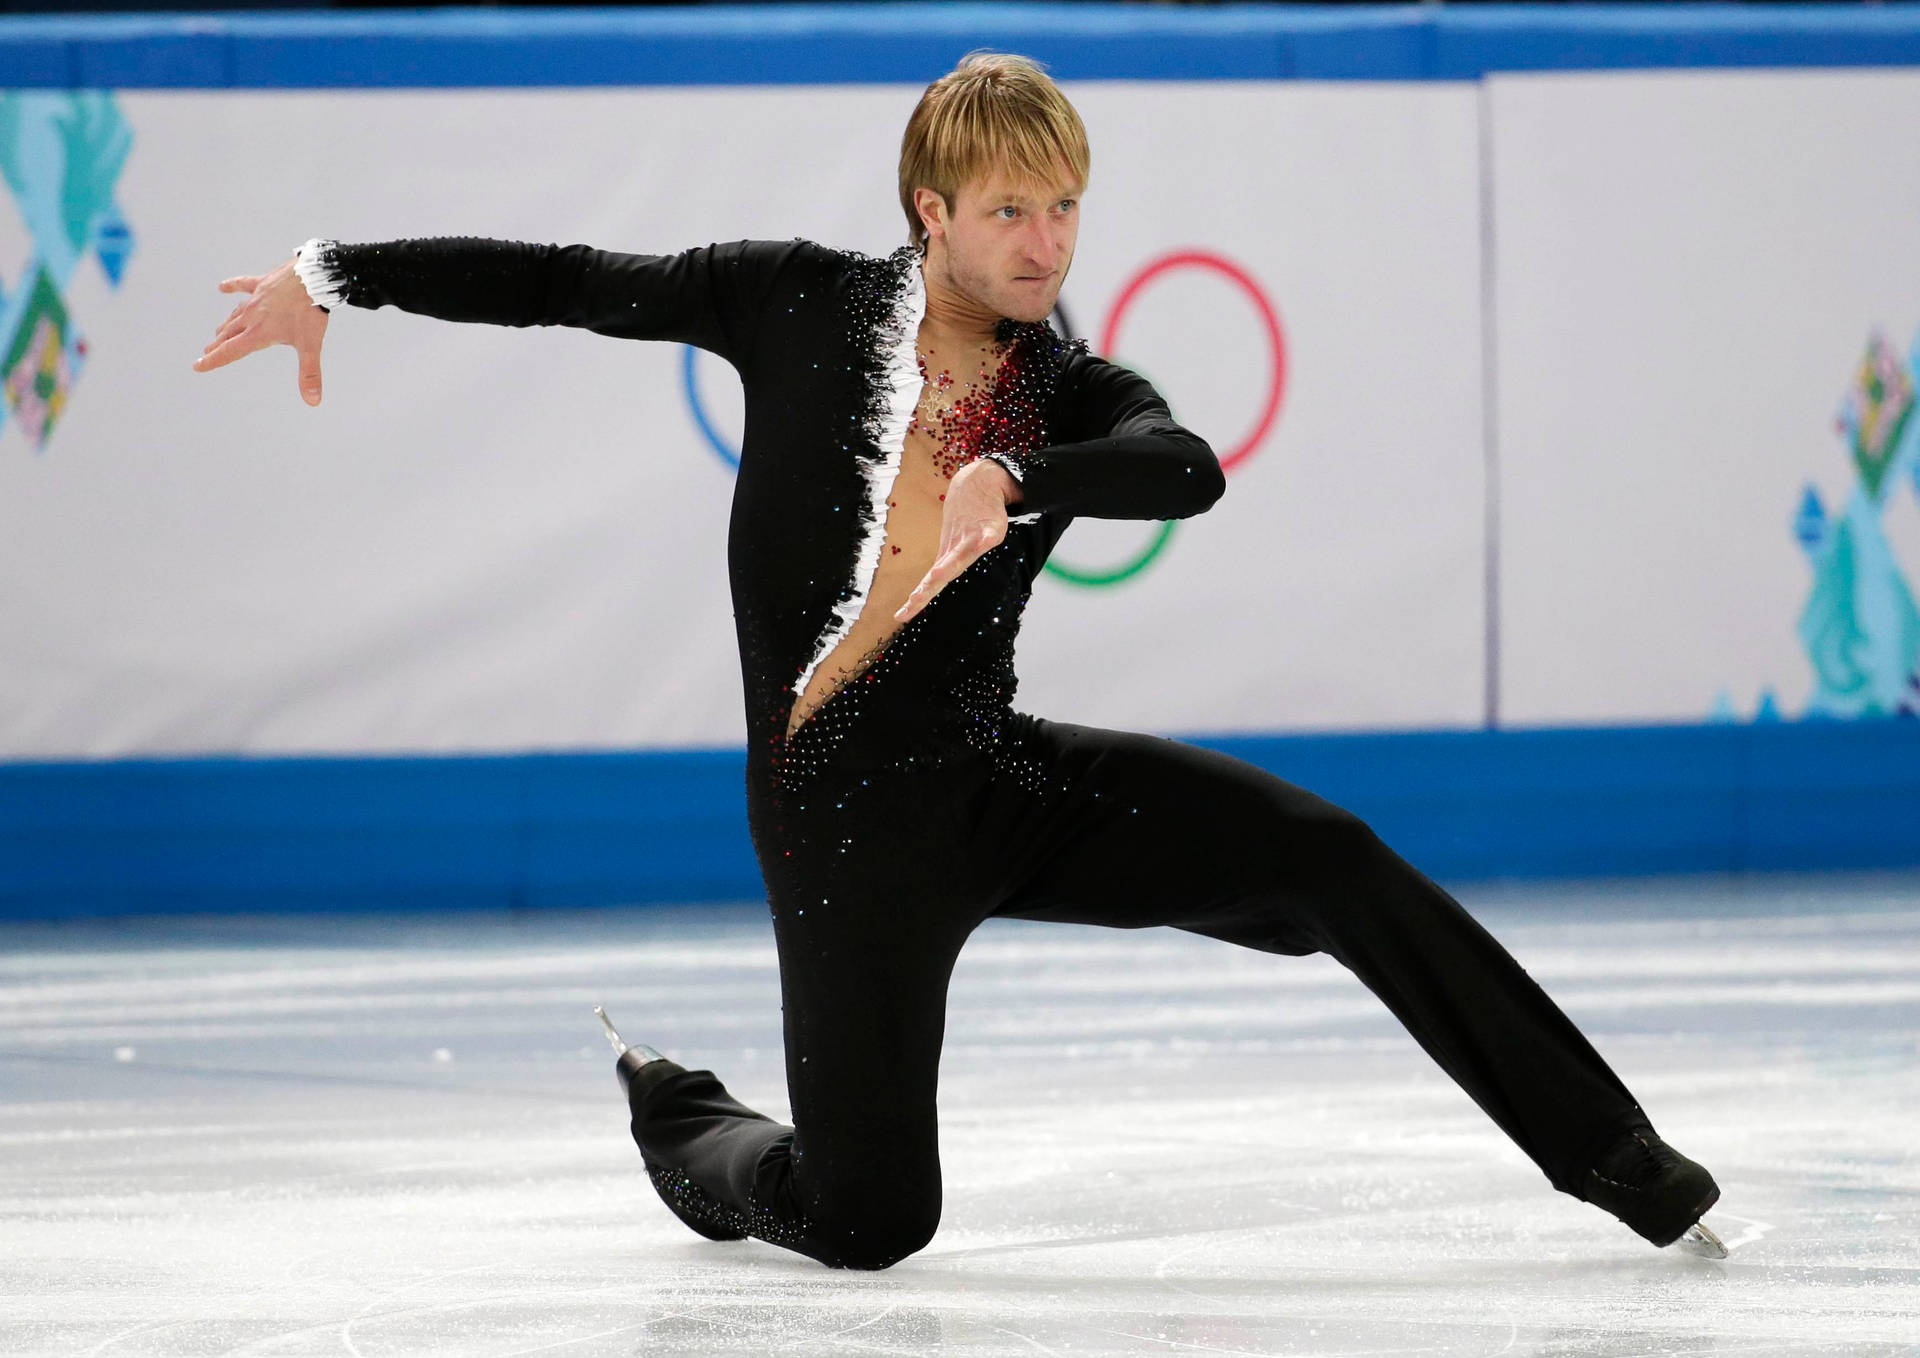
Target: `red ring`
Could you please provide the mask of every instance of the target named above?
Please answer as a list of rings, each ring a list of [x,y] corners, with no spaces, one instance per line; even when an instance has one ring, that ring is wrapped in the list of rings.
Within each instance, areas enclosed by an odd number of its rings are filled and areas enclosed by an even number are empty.
[[[1125,285],[1109,310],[1098,352],[1111,356],[1124,312],[1147,283],[1163,273],[1182,267],[1200,267],[1222,274],[1248,294],[1266,329],[1273,357],[1269,394],[1253,432],[1220,460],[1223,471],[1230,471],[1253,453],[1271,431],[1278,414],[1286,381],[1286,347],[1277,314],[1256,280],[1239,265],[1219,254],[1200,250],[1180,250],[1167,253],[1145,264]]]

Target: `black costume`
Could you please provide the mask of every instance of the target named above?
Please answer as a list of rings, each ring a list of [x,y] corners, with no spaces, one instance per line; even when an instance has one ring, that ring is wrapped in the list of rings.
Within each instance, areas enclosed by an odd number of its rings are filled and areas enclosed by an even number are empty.
[[[1647,1121],[1628,1091],[1561,1011],[1452,897],[1386,847],[1358,818],[1252,764],[1170,739],[1056,722],[1012,710],[1014,637],[1036,574],[1074,515],[1164,520],[1203,512],[1225,489],[1207,444],[1176,424],[1149,382],[1036,324],[1001,322],[1008,350],[981,454],[1001,461],[1023,486],[1006,538],[953,580],[785,740],[795,695],[864,605],[884,535],[887,494],[921,388],[915,344],[925,296],[915,247],[878,259],[802,242],[734,242],[658,257],[461,237],[361,245],[308,241],[297,266],[315,300],[515,326],[568,324],[615,336],[690,342],[730,360],[745,383],[746,425],[730,525],[729,560],[745,697],[748,812],[777,935],[793,1128],[738,1105],[710,1072],[661,1061],[642,1066],[632,1086],[633,1131],[660,1192],[688,1223],[717,1238],[750,1233],[838,1266],[885,1267],[927,1243],[941,1210],[934,1096],[949,974],[965,938],[988,916],[1185,929],[1273,953],[1327,952],[1349,967],[1561,1190],[1577,1197],[1603,1148]]]

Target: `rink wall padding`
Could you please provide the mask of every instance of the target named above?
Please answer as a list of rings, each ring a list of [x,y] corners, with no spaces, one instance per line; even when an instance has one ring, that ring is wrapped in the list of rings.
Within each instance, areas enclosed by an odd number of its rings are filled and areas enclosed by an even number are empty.
[[[487,909],[760,899],[762,891],[745,825],[742,756],[723,750],[621,754],[147,761],[0,765],[0,916],[39,917],[145,913],[400,909]],[[1262,766],[1358,812],[1401,854],[1443,882],[1502,877],[1920,867],[1920,721],[1192,739]]]
[[[878,83],[931,80],[951,65],[957,46],[994,45],[1035,55],[1063,80],[1150,79],[1472,80],[1492,72],[1625,68],[1861,66],[1920,62],[1920,19],[1911,6],[1566,5],[1199,8],[1098,4],[851,4],[717,5],[684,10],[462,8],[400,13],[312,12],[12,16],[0,22],[0,86],[265,88]]]
[[[0,767],[0,913],[27,916],[138,912],[499,907],[736,899],[756,893],[758,880],[746,834],[742,761],[734,751],[570,755],[127,760]]]
[[[975,45],[1031,52],[1067,84],[1096,138],[1096,186],[1059,321],[1156,380],[1182,419],[1238,452],[1222,504],[1190,524],[1074,523],[1035,593],[1020,644],[1020,709],[1094,725],[1188,733],[1352,808],[1438,878],[1920,866],[1920,721],[1920,643],[1920,290],[1904,255],[1920,174],[1900,131],[1920,124],[1920,5],[1219,6],[819,5],[0,16],[0,336],[54,335],[59,345],[0,345],[16,376],[0,409],[0,916],[219,910],[541,906],[753,898],[761,890],[744,819],[738,673],[723,565],[739,393],[723,363],[690,350],[358,312],[334,318],[323,407],[300,406],[287,353],[193,376],[186,357],[230,305],[211,285],[317,234],[360,240],[458,232],[656,251],[738,236],[799,236],[879,253],[899,242],[890,163],[916,90]]]

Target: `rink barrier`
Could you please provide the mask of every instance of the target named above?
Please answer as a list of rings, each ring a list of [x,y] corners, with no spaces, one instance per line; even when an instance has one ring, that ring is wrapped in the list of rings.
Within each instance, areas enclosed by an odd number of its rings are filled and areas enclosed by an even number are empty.
[[[0,87],[243,88],[845,84],[930,81],[969,46],[996,46],[1033,54],[1063,80],[1474,80],[1493,72],[1639,68],[1872,66],[1920,64],[1920,13],[1914,5],[1581,5],[1308,7],[1009,4],[716,5],[684,10],[457,8],[379,13],[356,11],[222,12],[0,16]]]
[[[743,754],[736,749],[663,752],[365,757],[144,759],[0,764],[0,918],[136,913],[533,907],[761,899],[763,893],[746,827]],[[1327,735],[1181,737],[1238,756],[1355,810],[1412,863],[1441,880],[1920,866],[1920,721],[1892,721]]]
[[[684,11],[457,9],[403,12],[183,13],[0,16],[0,87],[333,88],[877,83],[929,81],[963,49],[987,44],[1035,54],[1063,80],[1472,80],[1496,72],[1654,68],[1907,66],[1920,64],[1920,7],[1693,5],[1290,8],[1007,5],[716,6]],[[745,825],[741,752],[704,750],[504,755],[147,758],[0,764],[0,916],[35,917],[162,911],[516,907],[758,898],[761,888]],[[1870,722],[1185,738],[1245,758],[1356,810],[1410,860],[1440,879],[1920,866],[1920,722]]]

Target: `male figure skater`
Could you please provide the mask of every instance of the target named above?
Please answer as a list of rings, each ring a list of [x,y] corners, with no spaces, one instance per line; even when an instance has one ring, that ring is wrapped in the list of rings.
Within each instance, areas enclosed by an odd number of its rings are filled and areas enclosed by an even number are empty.
[[[779,947],[792,1127],[738,1104],[716,1077],[636,1046],[618,1057],[636,1141],[658,1192],[684,1223],[711,1239],[759,1237],[839,1267],[883,1269],[927,1244],[941,1211],[935,1096],[948,976],[968,934],[992,916],[1136,927],[1167,924],[1275,954],[1329,953],[1350,968],[1561,1191],[1602,1206],[1658,1246],[1681,1239],[1719,1195],[1710,1174],[1662,1143],[1628,1090],[1561,1011],[1463,907],[1344,810],[1247,762],[1169,739],[1053,721],[1012,710],[1014,637],[1036,573],[1075,515],[1159,520],[1204,512],[1225,490],[1219,462],[1142,377],[1059,338],[1046,324],[1073,256],[1090,157],[1081,119],[1036,63],[1012,55],[975,54],[928,87],[905,128],[898,181],[911,242],[882,260],[803,241],[732,241],[661,256],[458,237],[352,245],[316,237],[270,274],[225,279],[222,290],[246,292],[194,368],[205,371],[277,342],[296,347],[303,398],[320,401],[319,347],[332,307],[395,307],[448,320],[583,327],[612,336],[694,343],[733,362],[746,388],[746,430],[732,508],[728,555],[749,732],[746,805]]]

